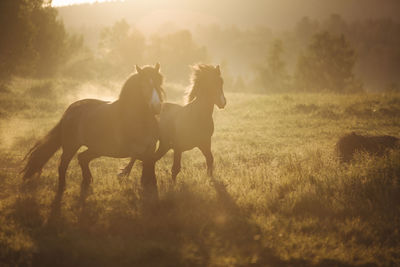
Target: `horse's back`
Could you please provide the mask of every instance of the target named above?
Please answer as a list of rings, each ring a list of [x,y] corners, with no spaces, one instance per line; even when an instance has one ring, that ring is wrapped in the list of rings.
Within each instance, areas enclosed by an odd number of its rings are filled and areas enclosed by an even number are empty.
[[[96,99],[83,99],[75,102],[70,105],[65,112],[65,115],[72,113],[86,111],[109,103],[109,101],[105,101]]]
[[[64,138],[63,143],[73,143],[77,145],[83,145],[81,136],[82,124],[83,120],[90,114],[96,113],[96,110],[109,103],[109,102],[96,99],[83,99],[75,102],[71,104],[65,111],[61,121],[62,125],[62,129]]]
[[[214,129],[212,117],[197,116],[197,111],[193,110],[193,107],[189,105],[182,106],[178,104],[170,103],[164,103],[160,115],[160,129],[161,137],[167,140],[173,147],[183,151],[189,150],[202,144],[210,141]]]

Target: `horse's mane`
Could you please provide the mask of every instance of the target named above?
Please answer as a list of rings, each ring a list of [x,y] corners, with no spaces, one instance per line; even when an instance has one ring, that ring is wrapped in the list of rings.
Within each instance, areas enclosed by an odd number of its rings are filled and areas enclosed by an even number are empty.
[[[192,66],[192,71],[191,80],[190,78],[191,83],[187,90],[184,98],[186,104],[189,103],[194,100],[203,86],[204,86],[201,81],[204,77],[205,76],[216,72],[216,70],[214,66],[207,64],[197,64]]]
[[[134,73],[129,76],[129,77],[125,82],[120,92],[119,99],[123,104],[132,105],[132,101],[136,101],[138,104],[142,103],[142,100],[138,94],[141,92],[138,90],[139,86],[139,73]],[[161,91],[160,98],[162,102],[164,99],[165,94],[164,90],[160,87]],[[159,73],[159,74],[161,78],[161,84],[163,79],[163,78],[162,74]],[[152,68],[150,67],[152,66],[144,66],[143,70],[148,67]]]
[[[138,81],[139,81],[138,77],[138,73],[133,73],[135,74],[131,74],[130,76],[125,82],[120,92],[119,99],[121,100],[128,99],[134,94],[138,92],[138,90],[136,90],[138,87]]]

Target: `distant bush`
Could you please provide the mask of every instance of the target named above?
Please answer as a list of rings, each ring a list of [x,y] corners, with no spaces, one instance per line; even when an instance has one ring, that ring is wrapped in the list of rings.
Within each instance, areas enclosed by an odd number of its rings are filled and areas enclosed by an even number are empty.
[[[389,135],[381,136],[370,136],[360,135],[353,132],[342,137],[338,141],[336,145],[338,155],[343,162],[349,162],[353,159],[354,155],[358,152],[366,152],[373,155],[377,155],[382,156],[388,149],[392,149],[396,147],[398,143],[399,139],[393,136],[387,136]]]

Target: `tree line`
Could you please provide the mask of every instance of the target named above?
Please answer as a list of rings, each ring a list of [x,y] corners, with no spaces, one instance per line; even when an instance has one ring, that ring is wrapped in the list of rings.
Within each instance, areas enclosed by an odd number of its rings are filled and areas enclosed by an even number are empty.
[[[371,19],[350,22],[346,21],[339,15],[334,14],[323,20],[314,20],[305,16],[292,29],[285,31],[276,31],[264,26],[244,29],[237,26],[223,27],[219,25],[211,25],[199,27],[197,34],[201,43],[206,43],[209,54],[222,61],[226,61],[226,65],[231,73],[232,88],[239,90],[255,90],[267,92],[278,92],[288,90],[324,91],[325,90],[342,92],[346,91],[373,90],[400,90],[400,23],[387,18]],[[335,73],[343,67],[348,73]],[[343,64],[334,69],[335,64]],[[338,88],[331,87],[336,83]],[[241,88],[244,80],[245,88]]]
[[[359,92],[366,88],[394,90],[399,90],[400,72],[400,25],[389,19],[378,19],[348,23],[338,15],[333,15],[322,22],[303,17],[292,31],[274,32],[266,27],[256,27],[249,29],[241,29],[236,26],[224,27],[217,25],[200,26],[195,30],[172,30],[150,35],[145,34],[122,19],[110,26],[102,29],[99,35],[97,47],[88,48],[85,44],[85,36],[68,33],[63,24],[58,18],[56,9],[52,8],[47,0],[2,0],[0,4],[0,83],[5,84],[14,76],[45,78],[60,75],[78,79],[117,79],[122,78],[132,72],[134,64],[162,63],[164,72],[171,82],[187,82],[189,70],[188,65],[198,62],[221,62],[224,69],[227,90],[274,92],[301,91],[321,92],[326,91],[342,93]]]

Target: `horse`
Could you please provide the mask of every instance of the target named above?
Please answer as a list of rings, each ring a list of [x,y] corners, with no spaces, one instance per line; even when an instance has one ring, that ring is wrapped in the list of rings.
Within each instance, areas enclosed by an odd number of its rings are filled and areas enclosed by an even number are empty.
[[[92,160],[102,156],[117,158],[124,158],[135,157],[143,160],[142,182],[149,177],[153,186],[156,186],[155,181],[154,163],[150,159],[155,151],[158,135],[158,127],[155,115],[160,113],[164,92],[162,88],[163,76],[160,72],[160,66],[158,62],[154,67],[148,66],[141,68],[136,65],[136,73],[132,74],[125,82],[116,101],[111,102],[94,99],[87,99],[79,100],[71,104],[66,110],[58,123],[49,131],[47,135],[37,142],[26,155],[27,163],[22,171],[24,180],[40,173],[45,164],[59,148],[63,148],[58,170],[58,194],[62,195],[65,188],[66,173],[69,163],[80,147],[87,146],[86,150],[78,154],[78,161],[81,168],[83,178],[81,187],[87,187],[93,180],[89,165]]]
[[[213,113],[214,105],[221,109],[226,106],[226,100],[223,90],[223,82],[219,65],[215,67],[211,65],[197,64],[192,67],[191,85],[186,96],[186,104],[182,106],[178,104],[165,102],[162,105],[159,122],[160,140],[159,146],[154,156],[156,161],[160,159],[172,148],[174,152],[172,171],[172,179],[175,184],[176,178],[181,169],[181,157],[183,152],[190,150],[196,147],[200,149],[206,160],[207,168],[207,174],[212,177],[213,173],[213,164],[214,160],[211,148],[211,140],[214,130]],[[119,176],[128,176],[136,159],[132,157],[130,162],[122,171]]]

